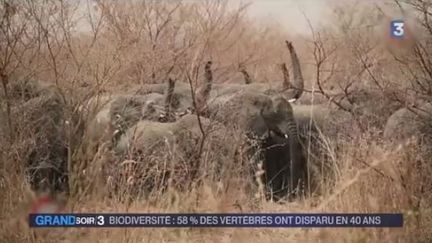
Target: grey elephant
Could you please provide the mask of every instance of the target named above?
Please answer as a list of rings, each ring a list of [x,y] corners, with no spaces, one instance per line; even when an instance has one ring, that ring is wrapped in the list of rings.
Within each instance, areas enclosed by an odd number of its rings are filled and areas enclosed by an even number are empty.
[[[432,112],[432,103],[426,103],[417,107],[408,107],[399,109],[388,118],[384,131],[384,145],[391,151],[396,151],[398,155],[395,159],[399,162],[398,166],[401,173],[400,180],[404,181],[408,178],[413,180],[415,186],[409,188],[410,192],[421,198],[425,197],[427,190],[431,184],[430,174],[432,170]]]
[[[20,133],[25,134],[23,144],[31,145],[27,148],[26,161],[27,163],[25,167],[32,189],[38,192],[45,192],[54,193],[68,190],[67,163],[67,156],[71,144],[67,142],[67,127],[65,115],[65,106],[63,98],[56,87],[47,85],[42,87],[34,84],[38,89],[34,96],[29,96],[28,100],[13,107],[11,114],[17,122],[17,124],[21,124],[15,134],[17,135]]]
[[[188,114],[173,122],[163,123],[152,121],[142,120],[132,127],[127,130],[120,138],[114,150],[117,155],[127,161],[132,161],[133,167],[128,175],[121,174],[122,178],[133,178],[133,187],[138,191],[147,193],[156,190],[166,188],[169,182],[177,187],[187,189],[187,183],[191,182],[194,176],[195,172],[199,170],[199,165],[198,150],[204,131],[207,141],[214,141],[213,136],[218,136],[225,131],[223,126],[206,118],[192,114]],[[122,171],[128,165],[117,164],[114,174],[119,175],[118,171]]]
[[[120,135],[135,124],[140,120],[150,120],[157,121],[163,112],[163,108],[160,104],[164,101],[164,96],[160,94],[153,94],[141,95],[110,95],[94,98],[99,100],[90,100],[86,109],[89,113],[91,111],[95,114],[86,117],[90,120],[86,126],[85,138],[84,138],[86,150],[94,152],[100,145],[106,143],[111,144],[114,140],[118,139]]]
[[[403,143],[412,138],[416,139],[420,142],[422,141],[431,144],[432,140],[432,103],[427,103],[419,107],[402,108],[393,113],[388,119],[384,131],[384,136],[385,140],[390,141],[397,144]]]
[[[297,125],[293,115],[292,107],[284,97],[277,95],[272,97],[267,95],[248,91],[240,91],[234,94],[222,96],[209,102],[208,107],[208,114],[209,118],[239,129],[249,135],[249,138],[259,141],[263,156],[265,173],[263,178],[266,185],[269,196],[277,199],[281,198],[289,193],[294,193],[298,187],[307,181],[306,174],[306,162],[297,130]]]
[[[246,133],[250,139],[259,141],[258,150],[262,150],[262,157],[264,161],[264,179],[269,197],[279,199],[289,194],[294,195],[298,193],[300,188],[307,182],[307,162],[304,156],[292,105],[287,100],[296,100],[301,96],[303,89],[303,80],[297,55],[294,48],[290,42],[286,42],[292,58],[294,79],[291,83],[288,79],[288,75],[285,69],[283,81],[265,84],[260,83],[223,85],[214,85],[206,104],[204,115],[229,127],[236,128]]]
[[[143,120],[139,121],[136,125],[128,129],[119,141],[116,147],[116,153],[124,153],[132,147],[139,148],[149,148],[155,146],[155,143],[159,142],[163,142],[170,146],[174,146],[174,143],[185,133],[189,133],[193,136],[200,136],[201,132],[199,129],[198,119],[196,115],[189,114],[184,116],[175,122],[167,123],[162,123],[154,121]],[[200,118],[204,126],[209,126],[210,122],[207,118]]]

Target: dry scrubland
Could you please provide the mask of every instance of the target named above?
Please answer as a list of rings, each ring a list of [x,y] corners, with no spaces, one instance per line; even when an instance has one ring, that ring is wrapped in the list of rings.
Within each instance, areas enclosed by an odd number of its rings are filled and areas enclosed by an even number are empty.
[[[432,160],[422,154],[429,149],[413,139],[394,148],[382,135],[386,120],[396,109],[431,101],[432,71],[432,24],[429,19],[432,7],[429,0],[408,0],[401,4],[412,21],[407,39],[398,41],[388,39],[386,29],[394,11],[400,11],[397,4],[380,8],[376,5],[336,6],[331,24],[327,27],[311,26],[312,37],[294,36],[276,24],[260,24],[248,18],[246,6],[229,10],[224,2],[180,3],[173,1],[138,1],[134,4],[118,1],[74,2],[76,1],[2,1],[0,8],[0,59],[2,124],[8,127],[0,139],[0,242],[311,242],[432,242]],[[73,137],[81,130],[73,121],[81,119],[79,109],[89,98],[101,94],[128,90],[150,83],[163,83],[171,76],[180,82],[187,82],[196,90],[203,78],[203,64],[212,59],[215,83],[244,82],[239,68],[244,67],[256,83],[283,79],[277,64],[284,62],[291,65],[283,41],[287,39],[293,41],[299,55],[305,78],[305,97],[310,97],[310,91],[323,92],[334,98],[326,102],[350,115],[347,124],[335,133],[321,133],[320,153],[309,158],[319,172],[314,179],[318,186],[306,197],[287,203],[267,202],[258,190],[250,192],[251,179],[239,164],[233,163],[234,149],[242,144],[240,135],[233,131],[206,140],[200,159],[199,173],[186,189],[173,186],[164,191],[154,190],[148,198],[128,199],[134,192],[127,185],[113,195],[103,173],[104,164],[113,163],[108,152],[100,151],[89,158],[80,153],[83,143]],[[26,221],[29,206],[35,196],[26,177],[26,161],[32,148],[48,149],[36,143],[30,119],[18,107],[12,85],[23,80],[41,80],[55,85],[63,96],[65,104],[65,140],[69,147],[68,160],[70,196],[65,200],[65,211],[80,212],[340,212],[354,213],[403,212],[406,226],[399,229],[124,229],[72,229],[30,230]],[[216,148],[219,141],[232,144],[232,150],[221,154]],[[212,164],[222,161],[220,180],[212,174]]]

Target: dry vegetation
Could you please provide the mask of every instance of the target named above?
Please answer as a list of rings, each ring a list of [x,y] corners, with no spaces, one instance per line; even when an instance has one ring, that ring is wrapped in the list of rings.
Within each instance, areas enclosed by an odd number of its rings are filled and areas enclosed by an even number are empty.
[[[430,148],[407,143],[395,148],[381,138],[385,122],[396,109],[431,101],[432,93],[432,42],[431,2],[427,0],[410,0],[385,8],[369,4],[335,6],[333,25],[324,27],[311,26],[312,37],[293,36],[279,26],[263,26],[247,17],[247,5],[229,9],[225,1],[127,1],[98,0],[94,1],[2,1],[0,8],[0,98],[0,242],[284,242],[288,241],[303,242],[432,242],[432,160],[423,153]],[[319,186],[307,197],[288,203],[269,202],[256,190],[252,189],[243,151],[241,133],[235,130],[225,130],[185,146],[198,149],[199,170],[188,179],[179,175],[168,182],[168,187],[162,186],[141,198],[137,183],[128,179],[127,163],[113,185],[106,180],[115,160],[104,146],[94,154],[83,148],[83,122],[90,120],[91,114],[83,114],[80,109],[90,98],[99,94],[135,89],[149,83],[161,83],[172,77],[197,89],[203,77],[204,62],[213,60],[214,83],[244,82],[241,70],[245,68],[254,82],[280,80],[282,75],[277,64],[288,62],[284,47],[284,39],[290,39],[297,45],[306,81],[306,98],[315,91],[317,99],[328,97],[333,105],[349,115],[335,132],[327,134],[323,130],[320,156],[312,158],[319,172],[314,180]],[[26,221],[29,207],[35,196],[27,179],[28,159],[34,149],[42,154],[47,150],[66,148],[70,195],[64,199],[66,212],[244,212],[290,212],[403,213],[405,227],[395,229],[103,229],[69,229],[31,230]],[[43,117],[56,103],[40,101],[35,107],[27,107],[25,101],[40,91],[35,88],[17,94],[16,86],[28,80],[41,80],[53,85],[53,89],[61,95],[54,99],[63,105],[56,124],[61,124],[61,137],[39,136],[40,129],[56,129]],[[413,21],[406,40],[390,40],[385,29],[393,11],[400,11],[399,5]],[[155,150],[149,159],[155,163],[186,160],[174,150],[160,157]],[[57,139],[64,143],[54,148],[50,147]],[[232,144],[229,150],[219,144]]]

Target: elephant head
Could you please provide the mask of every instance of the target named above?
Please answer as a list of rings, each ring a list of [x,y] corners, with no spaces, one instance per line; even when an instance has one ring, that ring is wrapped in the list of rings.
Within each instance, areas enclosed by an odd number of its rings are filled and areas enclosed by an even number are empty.
[[[187,109],[191,106],[192,102],[192,97],[189,85],[183,82],[176,82],[170,78],[168,80],[168,87],[166,83],[151,84],[147,84],[143,86],[136,89],[129,90],[128,93],[133,93],[136,95],[141,95],[156,94],[165,95],[165,99],[169,99],[170,107],[171,111],[183,111]]]
[[[274,197],[279,198],[285,195],[287,191],[292,195],[296,194],[301,185],[307,182],[307,163],[303,151],[302,145],[299,137],[297,124],[295,120],[292,107],[288,101],[282,97],[277,97],[272,99],[272,107],[266,110],[264,109],[261,113],[269,132],[263,144],[265,162],[265,180],[267,184],[271,189]]]
[[[84,138],[82,147],[85,151],[86,156],[92,156],[103,143],[112,146],[117,142],[121,134],[141,120],[150,120],[157,121],[163,112],[163,106],[164,98],[162,94],[153,93],[145,95],[110,95],[98,97],[90,100],[88,104],[82,110],[88,121],[85,126]]]
[[[245,132],[250,138],[261,142],[261,148],[264,159],[264,181],[267,186],[269,193],[275,198],[280,198],[284,196],[289,192],[294,193],[300,182],[305,182],[306,162],[298,135],[297,124],[293,115],[293,109],[290,103],[283,97],[279,95],[271,96],[254,92],[243,91],[238,93],[230,95],[226,95],[209,102],[209,118],[216,120],[226,125],[235,127]]]

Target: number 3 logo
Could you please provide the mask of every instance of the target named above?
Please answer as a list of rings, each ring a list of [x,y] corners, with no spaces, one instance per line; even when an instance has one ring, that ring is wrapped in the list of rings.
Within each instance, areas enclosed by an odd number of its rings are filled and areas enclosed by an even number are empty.
[[[104,220],[104,216],[98,216],[97,219],[98,219],[97,224],[100,225],[104,225],[105,224]]]
[[[401,20],[395,20],[391,22],[391,33],[392,37],[401,38],[403,37],[405,33],[404,32],[404,22]]]

